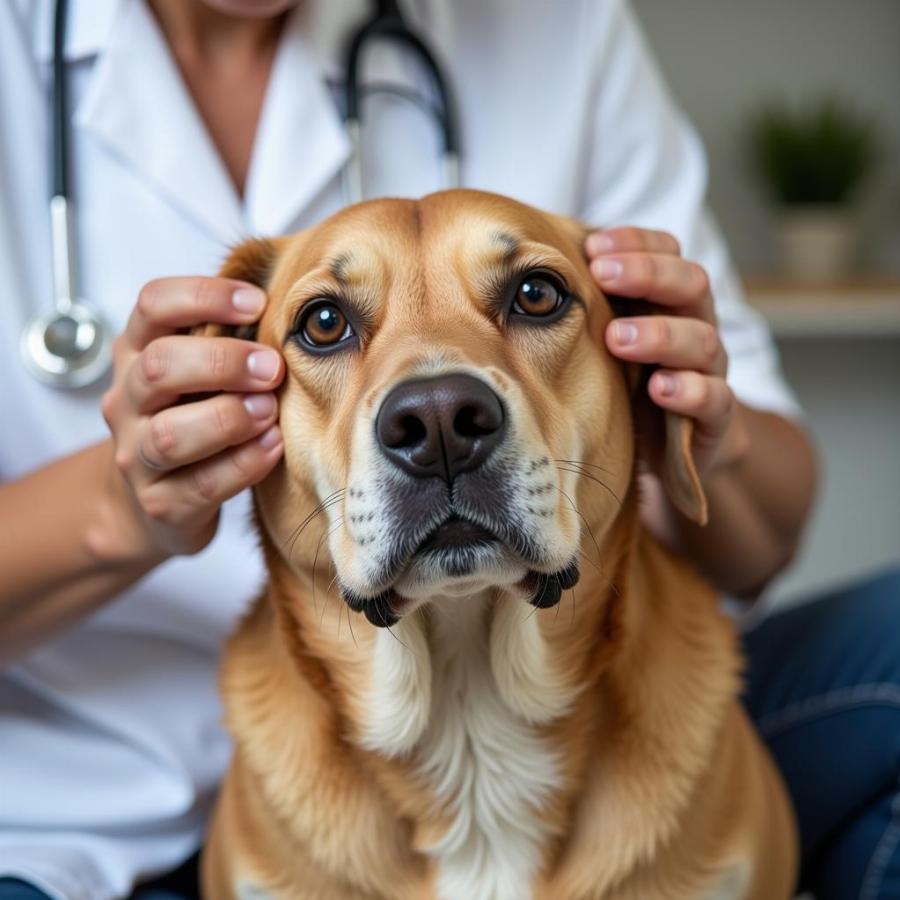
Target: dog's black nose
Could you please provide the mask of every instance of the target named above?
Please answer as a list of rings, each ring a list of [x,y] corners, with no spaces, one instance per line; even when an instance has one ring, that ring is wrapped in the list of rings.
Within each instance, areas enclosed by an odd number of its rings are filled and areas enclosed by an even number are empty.
[[[442,477],[449,483],[461,473],[473,470],[482,464],[501,441],[505,430],[505,413],[500,398],[485,382],[466,374],[456,373],[447,375],[404,382],[393,388],[384,400],[377,416],[375,427],[377,439],[385,455],[403,470],[417,477]]]

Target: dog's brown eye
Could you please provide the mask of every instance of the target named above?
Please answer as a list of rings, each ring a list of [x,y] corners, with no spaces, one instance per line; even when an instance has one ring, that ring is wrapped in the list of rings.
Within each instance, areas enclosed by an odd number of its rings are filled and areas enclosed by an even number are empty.
[[[302,317],[300,330],[303,340],[314,347],[329,347],[337,344],[353,335],[353,331],[344,313],[336,304],[328,302],[317,303]]]
[[[532,275],[525,278],[518,287],[513,303],[512,312],[521,315],[541,317],[550,315],[559,309],[565,299],[562,290],[548,278],[536,275]]]

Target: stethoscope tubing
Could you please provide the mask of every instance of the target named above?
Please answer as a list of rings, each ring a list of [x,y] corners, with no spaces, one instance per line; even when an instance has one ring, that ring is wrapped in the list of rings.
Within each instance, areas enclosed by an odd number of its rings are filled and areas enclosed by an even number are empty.
[[[56,0],[53,31],[51,134],[52,146],[52,180],[49,208],[54,303],[51,311],[34,316],[26,325],[19,344],[24,365],[38,379],[56,388],[82,388],[105,376],[112,363],[111,332],[100,313],[77,296],[77,280],[73,265],[75,233],[70,188],[69,114],[64,49],[69,8],[69,0]],[[460,141],[453,95],[437,61],[426,43],[407,26],[396,0],[377,0],[375,15],[354,33],[348,48],[345,88],[345,126],[351,147],[350,157],[342,172],[343,200],[348,205],[364,199],[362,155],[363,106],[362,65],[366,45],[377,39],[400,44],[423,64],[435,86],[438,102],[430,112],[436,120],[442,134],[442,172],[445,187],[460,186]]]
[[[63,54],[67,24],[69,3],[65,0],[58,0],[54,18],[51,127],[52,137],[52,187],[49,205],[51,231],[52,267],[56,311],[60,314],[66,314],[72,306],[74,279],[73,267],[72,224],[70,214],[68,108],[68,97]]]
[[[347,55],[344,103],[344,124],[350,143],[351,153],[342,175],[344,200],[347,205],[364,200],[362,152],[363,148],[362,134],[363,126],[362,108],[363,92],[361,72],[365,47],[378,40],[395,42],[403,45],[409,53],[418,58],[428,72],[436,89],[438,102],[431,113],[437,121],[442,137],[442,176],[445,187],[451,188],[460,186],[460,144],[458,123],[453,93],[434,55],[424,41],[408,27],[396,0],[377,0],[375,16],[359,28],[350,41]]]

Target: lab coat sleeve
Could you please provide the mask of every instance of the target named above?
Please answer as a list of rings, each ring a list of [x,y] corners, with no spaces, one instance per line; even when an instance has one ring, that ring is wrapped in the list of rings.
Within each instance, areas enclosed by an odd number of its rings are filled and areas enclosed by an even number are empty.
[[[705,205],[707,170],[705,153],[698,137],[669,93],[633,11],[623,0],[589,3],[597,16],[591,115],[593,123],[580,218],[595,226],[633,225],[670,231],[679,239],[684,257],[699,262],[709,273],[722,340],[730,358],[728,380],[738,398],[747,405],[793,417],[799,416],[799,405],[780,372],[777,352],[764,319],[745,302],[742,287],[719,229]]]

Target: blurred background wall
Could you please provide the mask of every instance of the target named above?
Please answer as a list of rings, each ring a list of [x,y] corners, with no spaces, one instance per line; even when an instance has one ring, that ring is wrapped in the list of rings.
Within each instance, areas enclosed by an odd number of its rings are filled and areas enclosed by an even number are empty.
[[[895,0],[754,0],[632,0],[672,90],[703,137],[710,161],[710,198],[744,276],[749,280],[751,300],[764,305],[775,329],[785,369],[804,406],[823,458],[824,478],[818,509],[802,556],[774,590],[782,603],[834,586],[888,564],[900,564],[900,3]],[[782,97],[799,104],[835,92],[877,119],[886,151],[882,166],[860,197],[861,239],[855,278],[811,289],[779,278],[771,203],[749,167],[746,134],[748,117],[763,101]],[[767,290],[753,289],[764,275]]]
[[[733,253],[745,272],[771,271],[776,265],[766,212],[766,200],[748,168],[743,136],[748,114],[764,100],[783,96],[797,102],[833,91],[859,104],[860,109],[878,116],[895,161],[864,194],[865,235],[862,264],[867,268],[900,274],[900,116],[900,2],[894,0],[632,0],[672,90],[704,139],[710,161],[710,201],[727,233]]]

